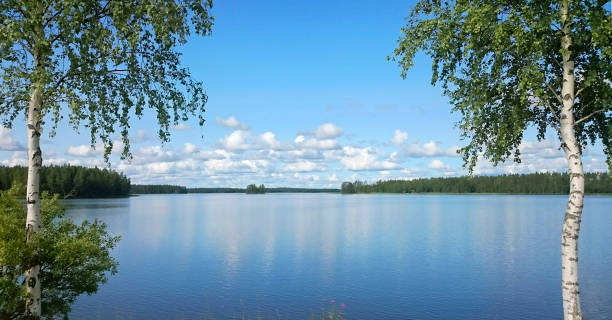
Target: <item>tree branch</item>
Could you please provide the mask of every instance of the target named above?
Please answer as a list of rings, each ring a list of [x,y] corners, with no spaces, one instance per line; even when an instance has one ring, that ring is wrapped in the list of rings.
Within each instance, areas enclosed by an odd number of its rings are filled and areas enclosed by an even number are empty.
[[[578,124],[590,118],[596,114],[602,112],[604,112],[610,108],[604,108],[595,111],[584,117],[574,122],[576,123],[573,124]]]
[[[545,104],[551,112],[554,117],[559,123],[561,122],[559,117],[557,115],[554,109],[550,103],[549,101],[545,100],[544,101]]]
[[[551,92],[557,99],[560,103],[563,103],[563,100],[562,99],[550,85],[547,81],[546,83],[545,83],[547,87]]]

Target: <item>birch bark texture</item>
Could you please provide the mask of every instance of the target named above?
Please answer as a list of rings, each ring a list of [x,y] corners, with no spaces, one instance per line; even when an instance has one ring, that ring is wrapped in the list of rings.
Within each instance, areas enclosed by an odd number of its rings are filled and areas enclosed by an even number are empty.
[[[562,228],[561,247],[562,295],[564,316],[565,320],[582,320],[579,291],[578,262],[578,242],[584,195],[584,176],[580,144],[575,137],[574,101],[575,97],[575,86],[574,63],[572,55],[572,36],[570,28],[569,1],[563,1],[560,9],[562,34],[561,47],[562,45],[563,71],[561,90],[562,103],[560,121],[560,129],[562,145],[568,164],[570,179],[570,192]]]
[[[33,85],[32,95],[28,109],[27,127],[28,147],[28,173],[26,191],[26,205],[27,209],[26,224],[26,242],[36,248],[36,233],[40,231],[41,222],[40,173],[40,168],[42,165],[42,154],[40,146],[40,114],[42,90],[39,84]],[[35,248],[33,263],[27,271],[25,276],[26,290],[28,295],[25,313],[26,318],[37,318],[41,316],[41,285],[39,279],[40,265],[37,252]]]
[[[189,70],[181,65],[178,46],[184,44],[191,33],[203,36],[210,34],[214,19],[209,13],[213,1],[190,0],[184,1],[117,1],[113,0],[93,1],[67,0],[7,0],[0,2],[0,110],[0,121],[3,126],[10,128],[17,117],[25,116],[27,120],[28,159],[26,242],[36,248],[36,233],[41,226],[39,169],[42,165],[40,138],[45,122],[51,138],[64,116],[71,127],[78,131],[86,127],[90,133],[92,149],[99,141],[104,147],[104,158],[108,162],[117,135],[122,147],[121,159],[130,157],[129,127],[134,117],[140,118],[148,110],[156,115],[159,127],[158,136],[163,143],[170,139],[170,125],[195,117],[200,125],[204,124],[204,108],[207,98],[202,83],[192,78]],[[28,296],[24,317],[36,319],[44,316],[44,284],[40,280],[42,271],[35,255],[25,275],[25,285]]]
[[[538,141],[549,137],[546,132],[551,129],[559,139],[560,149],[564,152],[570,177],[568,202],[562,225],[561,240],[561,266],[563,313],[566,320],[582,319],[578,270],[578,243],[585,188],[582,152],[588,144],[601,144],[607,159],[608,172],[612,167],[612,8],[605,8],[609,1],[586,0],[534,1],[529,2],[469,0],[445,1],[422,0],[417,2],[410,12],[391,60],[399,63],[402,77],[406,77],[417,53],[423,50],[432,60],[432,84],[440,83],[455,112],[462,114],[458,125],[467,144],[459,150],[470,173],[478,172],[478,160],[487,160],[496,165],[511,160],[521,162],[521,144],[526,128],[536,128]]]

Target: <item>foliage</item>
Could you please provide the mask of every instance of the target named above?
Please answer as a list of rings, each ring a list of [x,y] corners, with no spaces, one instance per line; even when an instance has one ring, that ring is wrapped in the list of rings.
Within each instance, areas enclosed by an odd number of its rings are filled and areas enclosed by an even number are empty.
[[[190,114],[198,117],[200,125],[204,124],[203,111],[207,98],[200,83],[192,79],[188,70],[180,66],[180,54],[175,48],[185,43],[190,34],[209,35],[213,20],[208,12],[212,6],[212,1],[187,0],[183,1],[127,1],[33,0],[25,1],[9,0],[0,2],[0,118],[4,126],[10,127],[17,116],[26,114],[32,88],[42,89],[41,119],[48,115],[53,123],[49,135],[53,135],[63,112],[67,110],[71,126],[76,129],[81,125],[89,128],[92,147],[98,140],[104,144],[104,156],[107,160],[113,145],[112,137],[118,124],[123,146],[122,158],[129,156],[129,120],[134,115],[141,117],[145,108],[155,110],[160,128],[158,134],[162,141],[168,141],[170,124],[186,120]]]
[[[266,191],[265,187],[262,183],[259,187],[254,184],[251,184],[247,186],[245,192],[248,194],[264,194]]]
[[[361,181],[342,182],[342,193],[424,193],[428,192],[445,193],[511,193],[534,194],[568,194],[569,190],[568,182],[570,178],[568,173],[536,173],[534,174],[517,174],[494,176],[472,176],[437,178],[425,178],[410,180],[397,180],[379,181],[371,185]],[[586,193],[612,193],[612,177],[604,173],[586,173],[585,177],[586,181]]]
[[[399,63],[404,78],[417,52],[423,51],[433,59],[432,85],[440,81],[455,110],[463,116],[457,124],[468,144],[460,150],[467,168],[471,171],[481,156],[497,164],[512,156],[516,162],[520,162],[519,146],[526,128],[530,126],[537,128],[537,139],[543,139],[549,125],[556,129],[560,126],[562,67],[561,26],[558,1],[541,1],[471,0],[447,1],[419,0],[411,11],[394,53],[394,59]],[[581,146],[601,140],[608,163],[612,167],[612,45],[612,18],[604,0],[571,0],[570,5],[570,31],[574,40],[571,58],[575,61],[576,89],[574,109],[576,135]]]
[[[41,167],[40,172],[40,184],[41,190],[46,191],[52,194],[59,194],[60,197],[67,198],[85,198],[98,197],[125,196],[129,195],[130,181],[124,174],[112,170],[77,166],[64,165],[62,166],[51,166]],[[25,185],[27,178],[27,168],[18,166],[14,167],[8,167],[0,166],[0,190],[5,190],[10,188],[16,182],[21,185]]]
[[[116,274],[118,263],[111,255],[111,251],[119,241],[119,237],[110,235],[107,231],[106,225],[97,220],[90,222],[85,221],[76,225],[71,219],[64,216],[64,208],[59,201],[57,195],[51,196],[44,191],[42,203],[42,229],[36,236],[41,268],[40,279],[42,287],[42,303],[43,317],[67,316],[70,306],[81,293],[92,294],[96,292],[100,284],[106,282],[108,274]],[[26,295],[23,287],[24,273],[34,262],[34,244],[25,244],[25,207],[18,199],[23,198],[23,186],[15,185],[9,190],[0,192],[0,265],[2,269],[0,276],[0,317],[10,318],[19,317],[23,312]]]

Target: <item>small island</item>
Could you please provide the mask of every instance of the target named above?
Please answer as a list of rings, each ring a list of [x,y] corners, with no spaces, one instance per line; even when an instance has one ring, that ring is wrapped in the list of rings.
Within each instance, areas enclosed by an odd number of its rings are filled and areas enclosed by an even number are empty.
[[[251,184],[246,187],[246,194],[264,194],[266,191],[265,186],[262,184],[259,186],[254,185],[256,184]]]

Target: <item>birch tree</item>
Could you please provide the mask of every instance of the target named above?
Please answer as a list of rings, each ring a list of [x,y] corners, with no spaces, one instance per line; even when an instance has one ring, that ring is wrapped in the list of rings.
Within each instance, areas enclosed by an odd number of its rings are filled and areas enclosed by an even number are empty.
[[[432,58],[432,84],[440,83],[454,110],[463,116],[457,124],[467,145],[460,149],[466,167],[472,172],[478,159],[484,158],[496,165],[510,158],[520,163],[519,146],[528,127],[536,128],[539,141],[550,128],[557,134],[568,165],[570,190],[561,233],[561,262],[563,310],[565,320],[582,319],[579,295],[578,260],[578,243],[584,195],[584,179],[582,152],[588,144],[602,144],[609,168],[612,168],[612,25],[610,2],[601,0],[519,1],[495,0],[458,0],[454,1],[420,0],[412,9],[402,30],[393,58],[402,69],[401,75],[405,78],[417,53],[423,51]]]
[[[161,0],[157,1],[117,0],[95,1],[67,0],[5,0],[0,3],[0,118],[4,127],[10,127],[18,116],[25,115],[27,122],[28,160],[26,238],[29,243],[34,243],[41,224],[39,179],[39,170],[44,160],[39,141],[45,127],[52,138],[59,122],[66,114],[68,123],[77,131],[81,125],[89,129],[92,148],[98,141],[104,145],[104,156],[107,161],[113,146],[112,140],[115,134],[121,137],[123,146],[122,157],[129,157],[128,131],[131,117],[140,117],[147,108],[156,112],[159,125],[159,138],[168,142],[170,125],[194,116],[203,124],[204,105],[207,98],[200,82],[194,80],[186,68],[181,67],[177,46],[184,44],[191,33],[206,35],[210,32],[213,20],[209,13],[213,2],[192,0],[177,1]],[[39,318],[41,314],[41,291],[39,277],[40,265],[36,264],[26,272],[26,285],[29,298],[26,305],[25,316],[31,318]]]

